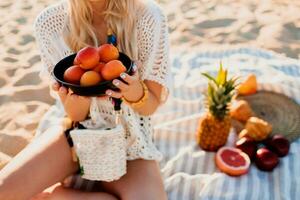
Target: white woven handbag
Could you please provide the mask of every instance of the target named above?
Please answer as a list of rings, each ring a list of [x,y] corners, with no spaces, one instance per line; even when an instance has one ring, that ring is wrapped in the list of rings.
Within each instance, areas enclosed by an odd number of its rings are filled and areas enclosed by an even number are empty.
[[[116,114],[117,121],[116,126],[112,128],[92,129],[74,129],[70,131],[70,135],[73,141],[75,151],[77,155],[79,161],[81,173],[83,178],[90,180],[103,181],[110,182],[118,179],[123,176],[126,172],[127,157],[126,155],[127,147],[124,128],[120,122],[120,114]]]

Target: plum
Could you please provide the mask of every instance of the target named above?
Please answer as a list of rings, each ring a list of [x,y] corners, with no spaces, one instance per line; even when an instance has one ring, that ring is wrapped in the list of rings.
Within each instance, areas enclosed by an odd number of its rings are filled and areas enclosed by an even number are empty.
[[[240,149],[241,150],[249,156],[251,160],[254,160],[256,153],[257,149],[257,145],[256,141],[249,137],[244,137],[240,138],[238,141],[237,140],[235,144],[236,148]]]
[[[265,147],[264,147],[257,150],[256,155],[255,162],[258,169],[265,171],[272,171],[279,163],[279,159],[277,155]]]
[[[290,147],[290,142],[283,136],[279,134],[277,134],[269,138],[264,142],[268,149],[269,149],[275,153],[280,157],[283,157],[287,155],[289,151]]]

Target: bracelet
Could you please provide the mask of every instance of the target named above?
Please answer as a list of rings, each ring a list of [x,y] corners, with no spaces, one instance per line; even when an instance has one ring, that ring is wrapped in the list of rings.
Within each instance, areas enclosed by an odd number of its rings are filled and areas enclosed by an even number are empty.
[[[139,108],[143,106],[144,106],[144,105],[148,99],[149,97],[149,91],[147,85],[142,81],[139,82],[141,83],[143,87],[143,91],[144,93],[140,100],[136,101],[138,102],[133,102],[127,101],[123,96],[122,100],[126,103],[130,105],[131,107],[135,108]]]

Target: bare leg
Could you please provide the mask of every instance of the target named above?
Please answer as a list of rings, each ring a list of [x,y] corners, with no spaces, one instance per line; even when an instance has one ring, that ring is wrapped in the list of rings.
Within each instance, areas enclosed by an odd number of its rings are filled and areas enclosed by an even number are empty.
[[[104,189],[104,191],[114,194],[123,200],[134,200],[138,199],[147,200],[167,200],[167,195],[165,191],[164,192],[163,180],[162,180],[159,167],[156,161],[151,161],[139,159],[140,160],[128,161],[127,168],[127,174],[125,175],[119,180],[112,182],[106,183],[108,182],[100,182],[99,187]]]
[[[30,200],[84,200],[118,200],[116,197],[110,194],[102,192],[85,192],[72,189],[69,189],[65,188],[58,184],[59,185],[53,186],[56,188],[53,188],[48,194],[47,192],[40,194]]]
[[[21,152],[4,168],[0,172],[0,199],[11,200],[27,200],[52,185],[62,180],[69,175],[74,173],[77,171],[78,167],[77,163],[73,162],[72,159],[70,149],[63,132],[61,128],[57,127],[54,127],[45,132],[45,133],[30,144]]]
[[[128,161],[127,170],[127,174],[117,181],[111,182],[98,182],[99,190],[103,190],[108,193],[97,192],[95,193],[90,193],[82,192],[70,189],[65,189],[59,186],[57,190],[52,191],[50,188],[49,194],[42,194],[33,200],[83,200],[117,200],[118,198],[122,200],[167,200],[167,196],[164,190],[163,182],[161,178],[158,164],[154,161],[138,160],[133,161]],[[116,196],[111,196],[110,194],[114,194]]]

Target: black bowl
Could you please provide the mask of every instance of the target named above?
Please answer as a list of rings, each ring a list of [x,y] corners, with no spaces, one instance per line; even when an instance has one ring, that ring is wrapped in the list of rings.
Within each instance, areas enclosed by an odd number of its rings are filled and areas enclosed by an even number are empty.
[[[54,76],[55,80],[63,86],[67,88],[69,88],[76,94],[82,96],[99,96],[104,95],[106,90],[108,89],[117,90],[117,89],[112,83],[112,81],[103,81],[98,84],[99,85],[91,86],[86,86],[84,87],[79,85],[66,82],[65,81],[63,77],[65,72],[69,67],[73,66],[73,62],[77,54],[76,53],[69,56],[68,56],[57,63],[54,68],[53,71],[52,75]],[[127,73],[131,75],[133,72],[133,63],[131,59],[126,55],[124,53],[120,53],[119,59],[127,69],[126,73]]]

